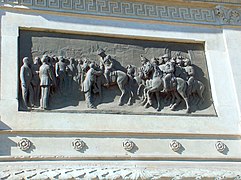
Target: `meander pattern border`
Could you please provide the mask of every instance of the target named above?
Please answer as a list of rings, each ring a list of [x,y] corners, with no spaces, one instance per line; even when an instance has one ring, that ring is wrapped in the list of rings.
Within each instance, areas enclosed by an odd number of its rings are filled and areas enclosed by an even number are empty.
[[[116,0],[2,0],[0,5],[3,7],[27,7],[34,10],[54,11],[59,12],[78,14],[88,15],[92,15],[105,17],[126,18],[145,20],[163,21],[170,22],[187,23],[196,24],[219,25],[241,25],[241,8],[232,9],[225,7],[221,6],[217,6],[213,8],[190,7],[182,6],[170,6],[158,4],[141,2],[135,2]]]

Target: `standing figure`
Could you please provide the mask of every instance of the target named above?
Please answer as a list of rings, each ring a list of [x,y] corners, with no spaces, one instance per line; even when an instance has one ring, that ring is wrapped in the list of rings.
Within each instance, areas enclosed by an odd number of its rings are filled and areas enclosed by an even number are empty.
[[[76,73],[76,70],[74,62],[74,58],[71,57],[69,60],[69,64],[66,66],[67,76],[67,88],[71,93],[73,89],[73,83],[74,77]]]
[[[55,72],[56,76],[58,79],[58,88],[61,94],[63,94],[64,90],[65,90],[66,76],[66,64],[63,57],[61,56],[57,59],[59,59],[59,62],[56,63]]]
[[[47,64],[48,60],[49,57],[45,55],[41,60],[42,64],[40,67],[39,75],[40,77],[41,96],[41,98],[40,105],[42,109],[47,109],[49,104],[49,95],[50,91],[51,81],[55,84],[52,72],[49,65]]]
[[[82,67],[83,63],[84,62],[80,59],[77,60],[76,70],[77,72],[76,73],[75,80],[78,86],[78,91],[80,89],[81,91],[82,87],[82,84],[84,80],[83,77],[84,77]]]
[[[32,108],[33,104],[33,89],[31,84],[32,76],[32,72],[29,66],[29,61],[28,57],[24,57],[23,60],[23,65],[21,66],[20,73],[20,77],[22,93],[22,96],[25,107],[29,108],[28,107],[29,103]]]
[[[88,108],[94,108],[95,110],[96,106],[93,103],[93,90],[95,86],[96,80],[96,76],[100,76],[102,73],[102,71],[97,71],[96,72],[94,63],[92,63],[89,65],[89,69],[86,74],[83,84],[83,90],[85,94],[85,98],[87,105]]]
[[[35,57],[34,61],[31,67],[32,71],[32,75],[33,75],[31,83],[33,87],[34,96],[33,97],[34,101],[34,105],[37,106],[39,106],[40,94],[40,82],[39,73],[39,69],[41,65],[41,64],[40,60],[41,61],[39,57]]]
[[[56,82],[56,77],[54,71],[55,73],[55,68],[56,60],[57,56],[56,58],[55,55],[51,55],[53,56],[48,57],[48,64],[50,67],[51,73],[53,76],[53,80],[51,81],[50,94],[51,95],[53,95],[56,91],[56,87],[54,83]]]

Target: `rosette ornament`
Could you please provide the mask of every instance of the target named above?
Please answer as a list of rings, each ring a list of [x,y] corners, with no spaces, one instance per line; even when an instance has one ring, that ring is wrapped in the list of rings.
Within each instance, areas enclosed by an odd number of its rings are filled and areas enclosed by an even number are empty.
[[[23,138],[17,143],[18,146],[21,150],[25,151],[29,149],[30,149],[30,148],[32,144],[32,143],[29,139],[25,138]]]
[[[85,146],[85,142],[80,139],[75,139],[72,143],[73,148],[78,151],[83,149]]]
[[[182,146],[181,143],[177,142],[179,141],[174,140],[170,142],[170,148],[175,152],[179,151],[180,150]]]
[[[215,146],[218,152],[219,151],[221,153],[223,153],[227,148],[227,147],[223,142],[219,141],[217,141],[215,145]]]
[[[127,151],[131,151],[134,147],[135,146],[134,142],[128,139],[126,139],[123,143],[123,148]]]

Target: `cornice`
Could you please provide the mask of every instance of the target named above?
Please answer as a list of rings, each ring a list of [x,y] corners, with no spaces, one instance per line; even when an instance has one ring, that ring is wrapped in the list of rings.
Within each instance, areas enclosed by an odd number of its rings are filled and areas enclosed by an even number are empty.
[[[173,3],[170,5],[155,3],[153,1],[147,2],[149,3],[144,2],[124,0],[125,1],[115,0],[2,0],[0,6],[2,9],[7,8],[11,8],[20,9],[24,11],[30,10],[34,10],[43,11],[46,13],[50,12],[69,13],[79,15],[87,15],[99,17],[105,19],[105,17],[140,20],[148,21],[157,21],[168,22],[181,23],[192,24],[215,25],[217,26],[224,25],[241,26],[240,16],[241,12],[241,8],[235,8],[225,7],[221,5],[210,7],[198,7],[187,5],[173,5]]]

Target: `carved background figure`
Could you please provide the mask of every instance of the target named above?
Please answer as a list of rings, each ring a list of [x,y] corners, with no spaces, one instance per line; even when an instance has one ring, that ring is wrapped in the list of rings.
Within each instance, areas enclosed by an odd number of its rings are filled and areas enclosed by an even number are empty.
[[[49,106],[49,97],[50,91],[51,81],[54,81],[53,75],[49,65],[47,64],[49,56],[43,56],[42,60],[41,58],[42,65],[41,65],[39,74],[40,78],[41,96],[41,100],[40,105],[42,109],[47,109]]]
[[[30,106],[31,108],[33,105],[33,89],[31,84],[32,76],[32,71],[29,66],[29,59],[28,57],[24,57],[23,60],[23,64],[21,68],[20,69],[20,79],[21,83],[22,95],[23,101],[26,108]]]
[[[86,70],[88,68],[85,78],[84,82],[83,83],[83,90],[85,94],[85,98],[87,106],[87,107],[92,108],[94,108],[95,109],[96,107],[93,102],[93,87],[95,86],[96,80],[96,76],[100,76],[102,73],[102,71],[97,71],[96,72],[94,63],[91,63],[88,67],[87,62],[84,63],[86,63],[85,66]]]
[[[58,89],[62,95],[64,93],[66,85],[66,68],[67,64],[66,64],[64,59],[61,55],[58,59],[59,60],[56,64],[55,71],[58,82]]]
[[[41,65],[41,64],[40,60],[41,61],[39,57],[35,57],[34,60],[34,61],[31,67],[33,76],[32,75],[32,79],[31,83],[33,87],[34,96],[33,100],[34,98],[34,104],[35,106],[39,106],[40,100],[39,102],[40,98],[40,82],[39,73],[39,69]]]

